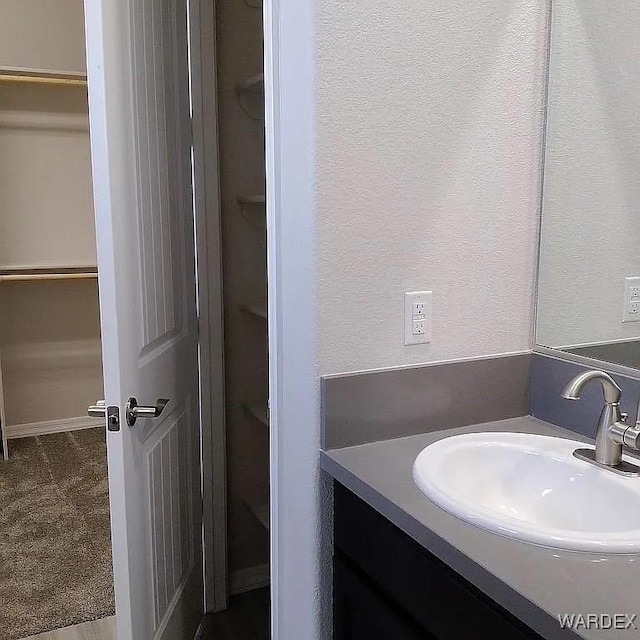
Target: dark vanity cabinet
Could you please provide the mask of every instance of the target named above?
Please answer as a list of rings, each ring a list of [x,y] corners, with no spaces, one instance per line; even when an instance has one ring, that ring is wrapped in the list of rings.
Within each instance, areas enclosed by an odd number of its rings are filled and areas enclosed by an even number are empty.
[[[493,640],[517,640],[542,638],[481,592],[337,481],[334,485],[335,493],[334,589],[334,640],[466,640],[485,638]]]

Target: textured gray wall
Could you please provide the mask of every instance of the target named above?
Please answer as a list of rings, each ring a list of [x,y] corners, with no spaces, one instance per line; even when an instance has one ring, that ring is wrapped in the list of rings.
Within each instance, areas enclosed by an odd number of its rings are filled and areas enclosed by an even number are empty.
[[[434,365],[377,371],[352,375],[323,378],[323,448],[331,449],[473,424],[526,415],[528,411],[529,368],[531,353],[517,355],[448,362]]]

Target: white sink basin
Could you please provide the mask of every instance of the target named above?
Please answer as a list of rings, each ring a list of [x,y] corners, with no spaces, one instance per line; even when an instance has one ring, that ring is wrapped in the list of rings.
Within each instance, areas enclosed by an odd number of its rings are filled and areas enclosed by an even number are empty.
[[[541,545],[570,550],[606,553],[640,553],[640,478],[628,478],[577,459],[572,454],[576,448],[585,448],[584,443],[559,438],[519,433],[488,432],[449,437],[427,446],[415,459],[412,476],[420,490],[436,504],[458,518],[501,535]]]

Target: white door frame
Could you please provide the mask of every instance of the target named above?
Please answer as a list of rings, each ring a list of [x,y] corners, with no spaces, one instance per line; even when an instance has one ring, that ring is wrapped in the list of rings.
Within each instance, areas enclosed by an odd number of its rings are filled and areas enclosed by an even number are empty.
[[[215,0],[190,0],[194,185],[199,321],[200,396],[202,447],[203,534],[205,592],[205,611],[224,610],[228,604],[226,446],[224,368],[224,351],[221,235],[217,101]]]
[[[319,461],[320,433],[319,382],[316,363],[315,186],[315,2],[311,0],[263,0],[264,11],[266,130],[267,236],[269,303],[271,498],[271,559],[272,639],[277,640],[314,640],[331,636],[325,626],[330,618],[331,590],[321,588],[321,572],[330,559],[319,552],[330,548],[321,533],[332,525],[320,517],[320,478]]]
[[[315,39],[313,2],[309,0],[263,0],[265,55],[265,92],[267,237],[269,299],[271,522],[271,637],[275,640],[294,640],[323,637],[330,619],[330,597],[323,597],[318,611],[316,596],[327,577],[321,575],[320,555],[323,544],[321,523],[319,485],[320,408],[316,356],[315,309],[315,181],[314,155]],[[206,606],[209,611],[226,608],[228,595],[227,564],[225,430],[224,412],[223,319],[218,139],[215,61],[215,0],[192,0],[192,25],[200,25],[192,34],[192,51],[194,123],[195,193],[202,206],[196,206],[201,355],[201,371],[203,442],[203,476]]]

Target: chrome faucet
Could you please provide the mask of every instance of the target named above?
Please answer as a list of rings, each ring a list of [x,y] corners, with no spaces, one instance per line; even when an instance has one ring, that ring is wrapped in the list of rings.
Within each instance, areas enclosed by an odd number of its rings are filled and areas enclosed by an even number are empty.
[[[602,371],[592,370],[581,374],[572,379],[561,394],[565,399],[578,400],[584,387],[592,381],[599,381],[603,391],[605,403],[597,425],[595,450],[586,448],[574,450],[574,455],[581,459],[624,475],[640,476],[640,467],[630,463],[622,459],[623,446],[638,450],[640,449],[640,417],[634,426],[627,424],[627,415],[620,411],[621,389],[609,374]]]

